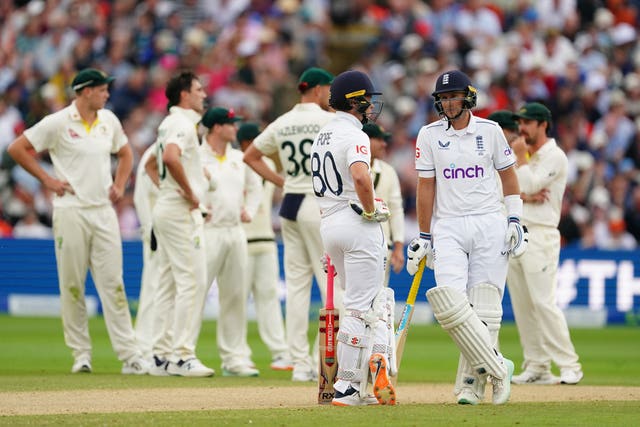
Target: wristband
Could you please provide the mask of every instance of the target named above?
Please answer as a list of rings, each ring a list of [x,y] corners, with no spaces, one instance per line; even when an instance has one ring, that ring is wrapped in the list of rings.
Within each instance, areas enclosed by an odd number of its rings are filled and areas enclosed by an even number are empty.
[[[426,232],[420,232],[419,237],[426,240],[431,240],[431,234]]]
[[[522,215],[523,211],[523,203],[521,198],[519,194],[511,194],[513,195],[508,195],[504,197],[504,203],[509,219],[514,218],[519,220]]]

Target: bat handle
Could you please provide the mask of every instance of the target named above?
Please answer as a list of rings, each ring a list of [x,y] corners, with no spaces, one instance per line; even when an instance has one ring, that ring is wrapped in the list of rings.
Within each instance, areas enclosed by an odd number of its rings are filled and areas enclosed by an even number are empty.
[[[326,301],[326,310],[334,310],[334,286],[335,266],[331,262],[329,255],[326,255],[327,261],[327,278]]]

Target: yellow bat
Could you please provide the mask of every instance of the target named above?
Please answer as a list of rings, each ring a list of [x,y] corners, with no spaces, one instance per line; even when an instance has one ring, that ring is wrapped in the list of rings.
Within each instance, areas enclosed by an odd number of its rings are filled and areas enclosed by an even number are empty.
[[[400,365],[410,324],[414,311],[414,307],[421,281],[423,273],[425,267],[426,257],[420,261],[418,270],[414,276],[412,283],[402,315],[395,334],[395,340],[396,350],[395,354],[396,358],[397,370],[399,372]],[[397,382],[397,374],[396,377],[392,377],[392,382],[395,386]]]

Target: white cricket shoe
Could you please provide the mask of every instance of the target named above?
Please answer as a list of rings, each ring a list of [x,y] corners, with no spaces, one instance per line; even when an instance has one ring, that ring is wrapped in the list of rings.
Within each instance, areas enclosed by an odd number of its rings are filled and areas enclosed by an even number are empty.
[[[376,397],[372,395],[367,395],[363,400],[360,395],[360,392],[355,389],[351,386],[350,385],[344,394],[335,389],[335,394],[332,400],[331,404],[334,406],[359,406],[374,405],[378,405],[379,403]]]
[[[462,387],[460,392],[457,396],[457,403],[463,405],[477,405],[481,400],[479,396],[473,391],[471,387],[466,386]]]
[[[310,369],[304,370],[306,369],[296,369],[294,366],[292,377],[292,381],[297,382],[301,382],[318,381],[318,375],[316,371]]]
[[[255,377],[259,376],[259,370],[254,367],[247,365],[240,365],[232,367],[227,367],[223,365],[222,369],[223,371],[222,375],[225,377]]]
[[[273,359],[270,365],[271,370],[284,371],[293,371],[293,364],[291,360],[288,356],[277,356],[273,358]]]
[[[370,358],[369,362],[374,394],[378,402],[382,405],[396,405],[396,400],[395,389],[389,378],[386,358],[380,353],[374,353]]]
[[[583,373],[581,369],[569,369],[565,368],[561,370],[560,380],[561,384],[566,384],[573,385],[578,384],[583,377]]]
[[[71,373],[91,373],[92,371],[91,361],[89,359],[85,358],[80,358],[76,360],[75,360],[74,364],[73,364],[71,369]]]
[[[166,368],[167,372],[171,375],[187,377],[210,377],[216,374],[214,370],[206,366],[195,357],[187,360],[181,360],[176,363],[172,362],[169,362]]]
[[[514,368],[514,364],[511,360],[504,358],[504,363],[507,368],[507,376],[503,379],[499,379],[492,376],[491,380],[493,388],[493,395],[492,400],[493,404],[497,405],[504,404],[509,400],[511,389],[511,381],[513,376]]]
[[[152,364],[149,370],[149,375],[154,376],[170,376],[167,369],[169,362],[164,358],[160,358],[154,355]]]
[[[512,377],[511,383],[520,385],[524,384],[547,385],[560,384],[560,378],[553,375],[550,371],[544,372],[536,372],[527,369],[520,374]]]
[[[149,363],[141,357],[134,357],[128,361],[123,364],[121,371],[122,375],[144,375],[148,374],[150,367]]]

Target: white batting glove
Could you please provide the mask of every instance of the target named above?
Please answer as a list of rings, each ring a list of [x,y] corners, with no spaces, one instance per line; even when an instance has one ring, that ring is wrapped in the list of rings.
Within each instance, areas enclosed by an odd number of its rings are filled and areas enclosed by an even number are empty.
[[[409,244],[407,248],[407,261],[406,268],[409,274],[413,276],[418,270],[420,261],[426,256],[425,265],[432,270],[434,267],[433,250],[431,237],[431,233],[420,232],[420,236],[418,238],[414,238]]]
[[[374,198],[374,212],[365,212],[360,202],[351,200],[349,201],[349,205],[357,214],[361,216],[366,220],[374,222],[384,222],[388,220],[391,214],[386,204],[383,200],[379,198]]]
[[[512,258],[517,258],[523,255],[527,248],[528,242],[528,231],[526,227],[520,224],[519,218],[515,217],[509,217],[509,223],[505,239],[505,243],[507,244],[508,252]]]

